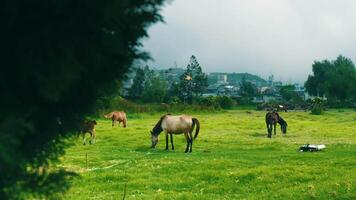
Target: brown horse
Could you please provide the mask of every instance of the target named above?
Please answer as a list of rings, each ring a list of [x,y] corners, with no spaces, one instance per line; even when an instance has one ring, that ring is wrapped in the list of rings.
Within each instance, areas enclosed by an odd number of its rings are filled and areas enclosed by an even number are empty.
[[[281,127],[282,133],[285,134],[286,134],[287,130],[287,123],[282,117],[281,118],[277,112],[273,111],[274,112],[268,112],[265,117],[268,132],[268,136],[270,139],[272,135],[272,131],[274,128],[274,135],[276,135],[276,124],[279,123]]]
[[[89,121],[84,121],[80,129],[79,134],[82,134],[83,140],[83,145],[87,144],[86,143],[86,141],[85,134],[88,133],[90,134],[90,138],[91,138],[89,142],[91,144],[93,140],[93,143],[95,143],[96,135],[95,131],[95,127],[97,124],[98,123],[94,120],[87,120]]]
[[[120,126],[121,121],[123,123],[123,127],[126,128],[127,122],[126,113],[122,111],[114,111],[109,113],[105,115],[104,114],[104,118],[108,119],[112,119],[112,127],[114,127],[114,126],[118,120]]]
[[[200,124],[197,118],[191,118],[193,117],[187,115],[183,115],[175,116],[168,114],[163,116],[162,116],[153,129],[152,128],[151,134],[152,144],[151,148],[155,148],[158,142],[158,137],[161,132],[164,131],[166,135],[166,150],[168,150],[168,135],[169,133],[171,142],[172,148],[173,151],[174,149],[173,138],[172,134],[184,134],[185,138],[186,138],[187,144],[185,152],[192,152],[193,137],[192,133],[196,124],[196,131],[194,136],[194,140],[197,137],[200,129]]]

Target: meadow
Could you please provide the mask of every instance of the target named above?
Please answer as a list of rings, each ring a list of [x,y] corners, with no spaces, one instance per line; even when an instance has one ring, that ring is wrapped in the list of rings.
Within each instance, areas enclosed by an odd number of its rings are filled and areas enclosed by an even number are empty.
[[[323,115],[313,115],[302,111],[279,113],[288,123],[288,133],[283,136],[278,125],[277,135],[268,140],[266,126],[264,120],[265,112],[244,109],[215,112],[197,112],[185,113],[197,117],[201,123],[201,129],[198,138],[193,142],[193,153],[184,153],[186,142],[183,135],[174,136],[175,150],[165,151],[165,137],[162,133],[156,150],[150,149],[150,131],[163,113],[128,114],[128,128],[111,127],[111,121],[98,118],[98,124],[96,128],[97,138],[95,145],[83,145],[81,139],[75,139],[74,144],[66,150],[66,154],[61,158],[58,166],[80,174],[71,180],[71,189],[60,197],[64,199],[124,199],[182,199],[356,199],[356,112],[351,110],[329,110]],[[306,143],[317,144],[326,144],[326,149],[319,152],[298,152],[299,146]],[[86,163],[86,153],[88,158]]]

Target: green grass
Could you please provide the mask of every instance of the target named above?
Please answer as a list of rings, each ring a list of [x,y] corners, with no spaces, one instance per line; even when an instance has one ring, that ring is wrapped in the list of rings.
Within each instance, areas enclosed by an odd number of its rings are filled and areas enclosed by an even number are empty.
[[[150,136],[149,132],[163,113],[150,114],[138,114],[129,116],[128,128],[112,127],[110,121],[100,120],[96,129],[97,133],[97,144],[83,146],[80,139],[76,140],[74,145],[66,150],[66,155],[61,158],[60,166],[72,171],[77,172],[79,176],[71,180],[72,187],[67,193],[62,195],[62,199],[122,199],[126,183],[127,187],[126,199],[356,199],[356,112],[349,110],[342,112],[335,110],[330,110],[323,115],[314,115],[304,112],[296,112],[280,113],[288,122],[288,133],[283,137],[278,126],[277,136],[270,139],[266,138],[266,129],[264,121],[265,112],[253,111],[249,113],[244,110],[235,110],[218,113],[188,113],[198,118],[201,122],[201,131],[193,146],[193,154],[184,154],[186,143],[183,135],[175,136],[175,151],[165,151],[165,138],[163,133],[156,150],[149,149],[150,143]],[[326,144],[327,149],[321,152],[309,153],[298,152],[298,147],[305,143]],[[86,168],[85,156],[88,152],[88,168]]]

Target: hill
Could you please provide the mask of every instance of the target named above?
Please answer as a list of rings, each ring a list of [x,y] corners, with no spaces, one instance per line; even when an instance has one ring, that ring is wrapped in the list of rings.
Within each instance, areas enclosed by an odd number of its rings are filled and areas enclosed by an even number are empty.
[[[209,84],[213,84],[218,82],[221,81],[225,81],[231,84],[232,84],[236,85],[240,83],[245,76],[246,81],[252,82],[253,83],[258,86],[267,84],[267,81],[260,77],[259,76],[248,73],[227,73],[213,72],[215,73],[210,73],[208,76]]]

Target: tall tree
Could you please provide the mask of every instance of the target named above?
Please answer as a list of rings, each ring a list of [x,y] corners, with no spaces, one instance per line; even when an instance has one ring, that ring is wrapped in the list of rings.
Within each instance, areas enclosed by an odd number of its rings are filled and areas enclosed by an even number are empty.
[[[142,95],[144,88],[144,83],[146,78],[144,69],[140,68],[137,68],[135,76],[133,80],[133,83],[131,87],[128,92],[129,98],[132,99],[138,99],[142,97]]]
[[[326,82],[327,81],[329,72],[332,66],[332,62],[328,61],[329,60],[326,60],[322,61],[314,61],[313,66],[312,64],[313,75],[310,75],[307,80],[305,84],[306,89],[309,93],[309,94],[321,97],[325,95],[327,91],[327,87]]]
[[[249,98],[254,97],[257,93],[257,88],[253,83],[246,81],[246,77],[244,75],[243,77],[239,85],[240,85],[240,94],[242,97]]]
[[[285,86],[281,86],[279,92],[280,90],[280,93],[282,97],[285,101],[300,102],[303,100],[297,93],[296,91],[295,93],[295,86],[293,85],[283,85]]]
[[[148,26],[162,19],[158,13],[164,0],[95,0],[91,1],[79,0],[38,0],[34,1],[12,0],[2,0],[0,10],[0,65],[2,69],[0,78],[0,199],[15,199],[20,198],[43,199],[33,195],[49,194],[64,190],[66,185],[63,171],[49,170],[43,170],[63,153],[64,145],[63,139],[69,136],[78,130],[80,121],[94,110],[97,97],[105,93],[114,92],[115,80],[120,80],[131,65],[133,60],[147,58],[147,54],[140,51],[140,38],[147,36],[146,30]],[[21,192],[32,192],[33,196],[27,197]]]
[[[190,61],[185,72],[181,75],[179,85],[178,84],[180,98],[185,102],[190,103],[192,103],[195,96],[196,97],[201,96],[203,92],[204,92],[208,85],[208,79],[206,74],[202,72],[202,69],[195,56],[193,54],[190,59]]]
[[[162,103],[167,93],[168,87],[167,82],[157,75],[156,74],[152,74],[146,79],[145,83],[145,87],[143,92],[143,96],[142,100],[147,103]]]
[[[355,67],[352,61],[348,58],[342,56],[338,56],[336,60],[332,61],[325,60],[321,62],[315,61],[313,65],[313,75],[309,75],[308,79],[305,84],[305,86],[309,94],[320,96],[325,96],[331,100],[336,100],[345,101],[346,99],[355,98],[354,92],[356,91],[355,84],[356,86],[356,74]]]

